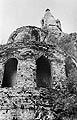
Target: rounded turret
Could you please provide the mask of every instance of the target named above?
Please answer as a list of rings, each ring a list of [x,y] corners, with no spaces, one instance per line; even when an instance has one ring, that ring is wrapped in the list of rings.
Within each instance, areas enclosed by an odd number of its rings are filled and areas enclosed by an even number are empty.
[[[45,12],[44,16],[41,21],[42,25],[42,29],[44,27],[52,26],[55,26],[56,25],[56,21],[53,15],[51,14],[50,9],[46,9]]]

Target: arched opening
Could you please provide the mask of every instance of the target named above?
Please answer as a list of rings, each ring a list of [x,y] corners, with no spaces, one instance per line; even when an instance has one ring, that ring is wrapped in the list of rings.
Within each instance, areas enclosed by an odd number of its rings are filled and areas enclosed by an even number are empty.
[[[51,69],[49,61],[46,57],[42,56],[36,60],[37,69],[36,70],[36,81],[37,87],[51,87]]]
[[[2,84],[2,88],[5,87],[13,87],[13,85],[15,85],[16,80],[17,66],[18,62],[16,58],[10,58],[10,60],[9,58],[5,64],[4,68],[4,72]]]
[[[67,57],[65,61],[65,69],[66,77],[69,77],[70,72],[72,68],[72,62],[70,57]]]

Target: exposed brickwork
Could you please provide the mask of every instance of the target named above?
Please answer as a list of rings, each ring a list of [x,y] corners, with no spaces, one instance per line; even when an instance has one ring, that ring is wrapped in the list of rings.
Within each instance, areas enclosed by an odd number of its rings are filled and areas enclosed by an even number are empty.
[[[38,120],[52,120],[54,119],[56,114],[55,115],[54,108],[55,104],[52,105],[52,107],[50,106],[51,104],[51,97],[52,95],[53,97],[53,92],[52,92],[50,96],[50,92],[46,89],[45,88],[35,89],[37,88],[36,79],[36,68],[37,70],[36,60],[42,56],[42,55],[46,57],[49,60],[51,69],[51,78],[52,76],[51,83],[51,89],[54,91],[57,86],[62,90],[64,86],[65,87],[66,87],[66,83],[65,64],[65,60],[66,58],[69,54],[69,52],[65,51],[63,46],[63,49],[62,46],[62,38],[63,40],[67,38],[66,36],[70,36],[71,35],[67,35],[60,30],[57,26],[56,20],[55,20],[53,16],[50,15],[50,12],[49,15],[46,19],[50,19],[46,21],[49,26],[47,29],[44,25],[42,29],[32,26],[26,26],[19,28],[11,34],[8,40],[7,44],[3,45],[0,46],[0,120]],[[4,72],[5,63],[6,63],[9,58],[16,58],[18,62],[17,69],[16,80],[17,82],[13,87],[9,88],[1,88]],[[55,26],[49,25],[50,22],[55,23]],[[57,99],[55,95],[57,93],[55,93],[53,98],[54,99],[55,96],[55,100]],[[70,56],[75,54],[71,53]],[[52,17],[52,19],[49,18],[49,16]],[[41,94],[45,94],[45,96],[43,95]],[[60,25],[59,25],[60,27],[62,26]],[[34,34],[38,33],[37,34],[37,35]],[[54,103],[54,101],[53,99],[53,103]],[[75,51],[76,53],[76,48]],[[49,20],[49,24],[48,22]]]

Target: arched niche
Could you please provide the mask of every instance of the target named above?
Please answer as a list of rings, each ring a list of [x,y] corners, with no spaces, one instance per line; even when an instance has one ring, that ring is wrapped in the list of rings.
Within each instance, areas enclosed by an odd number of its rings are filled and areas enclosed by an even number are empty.
[[[15,86],[16,78],[17,68],[18,60],[15,58],[11,58],[7,60],[4,66],[4,71],[2,83],[2,88],[5,87],[13,87],[14,84]]]
[[[69,77],[69,74],[71,74],[71,70],[75,70],[73,69],[77,67],[76,66],[74,62],[72,61],[71,57],[67,57],[65,60],[65,69],[66,77]]]
[[[42,56],[36,60],[36,81],[37,87],[42,87],[46,88],[47,87],[51,87],[51,68],[49,60],[44,56]]]

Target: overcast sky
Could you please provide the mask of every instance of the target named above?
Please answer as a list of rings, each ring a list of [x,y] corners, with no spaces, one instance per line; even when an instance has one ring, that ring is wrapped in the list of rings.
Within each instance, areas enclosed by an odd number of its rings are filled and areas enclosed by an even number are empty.
[[[17,28],[22,26],[31,25],[36,25],[34,26],[40,27],[41,25],[40,26],[40,21],[42,17],[44,14],[46,8],[49,8],[50,9],[52,14],[55,18],[56,19],[60,19],[62,26],[62,30],[66,33],[77,32],[77,0],[0,0],[0,43],[5,43],[8,39],[9,35]]]

